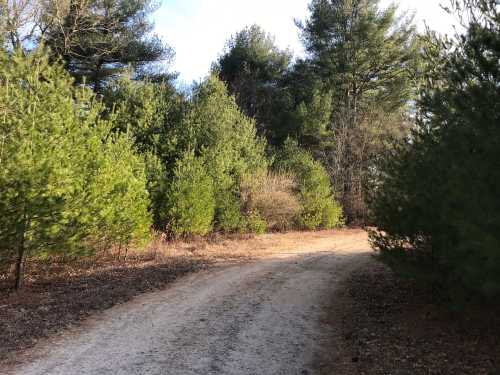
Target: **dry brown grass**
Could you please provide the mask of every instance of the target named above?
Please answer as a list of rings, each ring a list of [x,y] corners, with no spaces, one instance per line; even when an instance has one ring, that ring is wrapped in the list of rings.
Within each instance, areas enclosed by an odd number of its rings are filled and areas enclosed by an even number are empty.
[[[296,221],[301,209],[300,204],[295,193],[296,185],[295,181],[292,175],[279,173],[270,173],[244,178],[241,185],[242,197],[245,209],[249,212],[258,212],[262,218],[266,221],[270,230],[281,231],[289,230],[296,226]]]
[[[49,286],[53,282],[59,284],[116,270],[134,270],[174,265],[180,263],[193,265],[194,269],[215,263],[231,263],[275,255],[284,251],[296,252],[300,248],[308,249],[321,247],[327,249],[336,246],[345,247],[346,241],[350,241],[351,237],[355,239],[362,233],[366,238],[366,232],[359,230],[346,229],[342,230],[328,230],[312,232],[294,231],[283,233],[270,233],[262,235],[242,234],[227,235],[223,234],[215,234],[205,237],[199,237],[188,240],[167,241],[164,236],[156,235],[150,245],[144,250],[126,250],[113,249],[101,252],[93,256],[72,259],[54,258],[43,260],[31,259],[27,261],[25,271],[25,290],[37,289],[39,285]],[[13,267],[5,267],[0,274],[0,299],[12,293],[13,277]]]

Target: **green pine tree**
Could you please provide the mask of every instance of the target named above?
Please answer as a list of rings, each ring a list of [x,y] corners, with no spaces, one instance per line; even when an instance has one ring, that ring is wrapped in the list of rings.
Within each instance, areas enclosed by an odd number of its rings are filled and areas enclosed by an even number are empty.
[[[110,137],[111,123],[101,119],[102,107],[87,90],[75,89],[72,80],[60,65],[50,65],[47,57],[41,51],[28,55],[18,52],[11,55],[4,53],[0,54],[0,257],[16,262],[16,287],[20,288],[23,278],[23,265],[29,256],[61,254],[75,255],[88,253],[98,247],[115,244],[128,244],[146,239],[149,234],[150,218],[147,208],[149,204],[143,162],[133,152],[130,141],[123,137]]]
[[[463,20],[470,20],[465,35],[459,36],[455,42],[436,40],[426,48],[426,58],[433,62],[431,70],[426,71],[425,82],[419,103],[418,127],[410,141],[404,143],[382,163],[372,205],[376,224],[380,230],[371,237],[382,258],[398,272],[432,285],[459,306],[474,300],[496,302],[500,293],[500,167],[500,20],[500,13],[496,2],[488,0],[454,1]]]
[[[173,55],[172,50],[161,41],[158,36],[152,34],[153,25],[149,18],[154,9],[152,0],[111,0],[107,1],[93,0],[81,0],[61,1],[44,1],[42,27],[45,31],[42,35],[41,42],[50,47],[56,58],[60,56],[65,63],[66,67],[79,84],[85,83],[93,88],[95,92],[101,93],[109,79],[117,76],[127,68],[132,67],[137,74],[146,74],[152,63],[162,60],[169,60]]]
[[[169,148],[177,153],[177,159],[183,158],[186,152],[193,152],[197,162],[202,162],[206,172],[213,182],[215,201],[215,225],[217,229],[236,230],[242,222],[240,213],[239,188],[240,180],[245,175],[250,175],[268,167],[268,163],[265,153],[265,141],[256,136],[255,122],[242,114],[235,101],[234,97],[230,96],[224,83],[212,75],[195,90],[191,107],[181,124],[170,133],[170,144]]]
[[[310,65],[326,93],[332,94],[332,115],[329,127],[334,148],[326,151],[327,155],[324,159],[343,205],[347,216],[351,221],[366,217],[363,191],[371,163],[378,155],[385,139],[399,132],[404,123],[402,115],[413,93],[413,73],[417,58],[417,45],[412,21],[396,17],[397,7],[393,5],[381,10],[378,0],[313,0],[309,7],[310,15],[306,22],[300,25]]]
[[[281,96],[279,83],[291,63],[292,56],[290,51],[282,51],[276,45],[273,37],[268,34],[257,25],[253,25],[242,30],[234,35],[228,42],[224,52],[214,65],[213,71],[227,84],[230,94],[235,96],[237,104],[245,115],[255,119],[259,134],[265,135],[272,141],[274,133],[273,125],[275,121],[275,110],[278,103],[274,102]]]
[[[306,229],[311,230],[322,228],[330,229],[339,226],[343,224],[342,209],[335,199],[332,189],[329,177],[321,163],[317,161],[306,151],[300,148],[296,142],[289,138],[284,144],[278,155],[275,163],[275,167],[282,171],[290,173],[296,177],[298,188],[298,194],[301,204],[301,212],[299,220],[300,226]]]

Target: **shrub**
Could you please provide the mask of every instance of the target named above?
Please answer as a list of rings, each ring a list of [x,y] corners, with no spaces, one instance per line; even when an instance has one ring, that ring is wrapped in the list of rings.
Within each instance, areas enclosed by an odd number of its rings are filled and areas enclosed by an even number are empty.
[[[219,197],[216,212],[216,224],[218,228],[224,232],[229,233],[243,231],[245,226],[245,222],[241,212],[241,204],[239,199],[234,193],[230,193],[223,197]]]
[[[291,229],[295,227],[300,214],[301,207],[294,190],[296,186],[293,176],[289,174],[272,173],[268,172],[245,177],[242,181],[241,186],[241,191],[243,204],[245,211],[250,212],[258,213],[262,219],[266,222],[268,229],[282,231]]]
[[[265,153],[266,144],[264,140],[256,136],[255,122],[241,113],[233,97],[228,94],[226,86],[214,76],[211,76],[195,90],[191,107],[182,124],[171,137],[175,139],[177,149],[182,153],[188,150],[192,150],[198,155],[203,154],[209,171],[216,182],[216,185],[225,188],[229,185],[235,186],[239,177],[268,167],[268,162]]]
[[[169,188],[167,196],[167,211],[169,219],[169,229],[176,236],[201,235],[206,235],[212,230],[215,212],[215,201],[213,181],[211,177],[207,174],[205,165],[202,158],[194,156],[193,152],[188,152],[177,162],[174,173],[174,178]]]
[[[241,113],[233,97],[229,95],[225,86],[220,80],[212,75],[195,90],[191,107],[180,127],[175,130],[173,136],[175,147],[179,150],[191,150],[202,159],[204,169],[213,181],[213,192],[215,199],[215,227],[226,232],[241,231],[244,223],[241,213],[241,203],[238,196],[240,178],[245,174],[250,174],[267,168],[268,164],[265,154],[265,142],[256,136],[255,122]]]
[[[258,234],[262,234],[266,232],[267,230],[267,225],[265,220],[256,212],[250,212],[244,219],[245,227],[246,231],[250,233]]]
[[[372,241],[381,258],[400,274],[431,285],[458,308],[474,300],[497,302],[500,295],[500,157],[500,74],[500,43],[498,7],[492,2],[481,1],[481,7],[468,10],[476,12],[468,32],[445,51],[429,49],[427,55],[433,57],[432,71],[428,72],[430,85],[424,88],[419,104],[420,120],[410,142],[400,145],[384,161],[379,168],[379,176],[371,205],[375,223],[380,230],[371,234]],[[433,46],[444,45],[436,42]]]
[[[321,226],[326,229],[332,229],[339,226],[343,224],[342,214],[342,210],[341,206],[334,201],[335,200],[327,200],[323,209],[323,213],[322,222]]]
[[[289,139],[285,143],[282,149],[278,154],[276,163],[276,168],[285,172],[295,174],[297,181],[297,185],[301,207],[301,212],[299,218],[299,223],[303,228],[311,230],[319,228],[332,228],[343,224],[342,214],[342,210],[339,205],[334,199],[329,177],[322,165],[317,161],[315,161],[307,151],[300,149],[296,142]]]
[[[98,212],[93,212],[94,224],[94,232],[93,237],[98,240],[100,248],[114,245],[127,246],[144,246],[150,238],[150,233],[152,222],[149,211],[150,205],[149,195],[147,191],[147,178],[143,158],[134,152],[133,140],[125,135],[114,135],[107,138],[102,144],[99,150],[94,157],[93,163],[98,162],[99,168],[98,173],[86,177],[87,190],[91,191]]]
[[[124,136],[111,136],[112,122],[102,120],[102,106],[88,90],[75,88],[72,81],[60,65],[51,65],[44,53],[37,51],[27,56],[21,53],[0,54],[0,257],[15,255],[17,268],[16,287],[22,283],[22,267],[27,256],[60,254],[75,255],[90,253],[98,247],[116,244],[127,245],[147,240],[151,220],[148,210],[149,203],[143,161],[134,153],[130,139]]]
[[[180,124],[185,105],[185,99],[179,94],[167,83],[157,83],[133,80],[128,77],[121,77],[109,83],[104,92],[103,100],[107,107],[107,114],[112,122],[114,132],[128,135],[133,139],[135,148],[145,157],[148,183],[147,187],[151,198],[151,205],[150,209],[153,214],[155,228],[165,228],[167,218],[165,208],[167,182],[170,178],[176,161],[185,151],[172,148],[175,138],[171,135]]]

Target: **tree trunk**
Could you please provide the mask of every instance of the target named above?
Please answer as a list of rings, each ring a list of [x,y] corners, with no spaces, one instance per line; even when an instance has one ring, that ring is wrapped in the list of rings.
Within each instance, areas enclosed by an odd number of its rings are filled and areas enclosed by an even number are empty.
[[[24,244],[23,242],[18,250],[18,256],[16,261],[15,276],[15,290],[17,291],[21,289],[23,284],[24,274],[24,255],[25,251],[24,248]]]
[[[23,221],[22,219],[21,225],[19,229],[19,234],[20,236],[18,245],[17,256],[15,271],[15,290],[17,291],[21,289],[23,284],[24,274],[24,261],[26,251],[25,247],[25,243],[27,226],[27,222],[26,203],[24,205]]]
[[[92,79],[93,81],[93,89],[96,94],[100,94],[101,89],[100,72],[100,71],[102,67],[102,62],[99,60],[96,65],[95,70],[94,70]]]

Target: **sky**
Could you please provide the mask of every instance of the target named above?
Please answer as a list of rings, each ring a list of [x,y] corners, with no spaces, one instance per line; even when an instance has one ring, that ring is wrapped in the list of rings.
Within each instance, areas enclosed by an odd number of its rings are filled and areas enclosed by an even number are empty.
[[[160,7],[154,15],[155,29],[156,33],[175,50],[175,59],[171,67],[171,71],[179,72],[179,83],[189,84],[204,78],[208,73],[212,64],[222,52],[227,40],[235,33],[247,26],[257,24],[275,37],[276,43],[281,49],[290,48],[298,57],[304,53],[301,45],[298,30],[294,23],[294,19],[304,20],[308,14],[308,5],[311,0],[163,0]],[[453,29],[454,19],[445,13],[439,6],[440,0],[399,0],[401,10],[416,11],[416,22],[422,30],[426,24],[431,28],[441,33],[451,33]],[[386,6],[392,2],[391,0],[381,0],[382,6]]]

